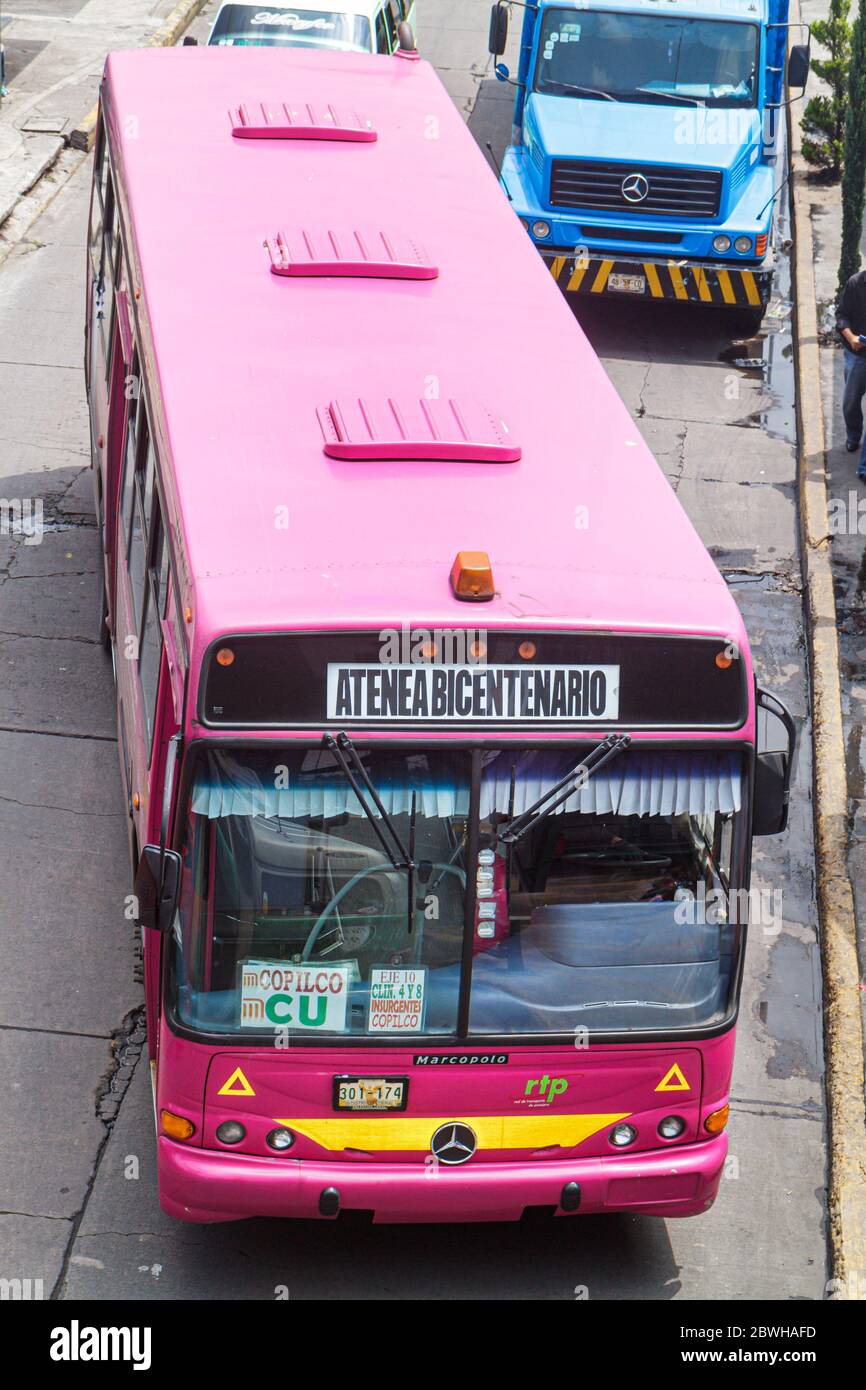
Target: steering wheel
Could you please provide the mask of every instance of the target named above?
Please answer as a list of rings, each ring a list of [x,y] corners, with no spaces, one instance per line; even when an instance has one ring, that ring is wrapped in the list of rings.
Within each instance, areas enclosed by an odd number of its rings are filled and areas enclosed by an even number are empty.
[[[310,957],[324,925],[342,900],[358,882],[370,875],[384,872],[392,874],[400,871],[394,869],[393,865],[380,864],[364,868],[351,877],[326,905],[315,922],[301,954],[301,961],[307,961]],[[460,878],[465,888],[466,876],[464,871],[448,864],[434,863],[432,867],[434,871],[439,870],[452,874]]]

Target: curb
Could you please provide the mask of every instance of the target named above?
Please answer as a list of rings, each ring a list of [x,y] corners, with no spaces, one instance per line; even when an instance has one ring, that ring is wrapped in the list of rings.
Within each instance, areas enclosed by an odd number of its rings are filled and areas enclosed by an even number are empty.
[[[795,373],[798,434],[798,489],[801,556],[809,646],[813,739],[813,806],[816,858],[816,883],[822,956],[826,1090],[828,1110],[828,1214],[834,1297],[844,1300],[866,1298],[866,1099],[864,1095],[864,1042],[860,1001],[860,978],[853,893],[847,869],[849,812],[836,612],[830,551],[825,440],[810,200],[798,121],[791,105],[787,109],[791,178],[791,208],[794,248]]]
[[[145,43],[144,47],[160,47],[173,46],[183,32],[204,6],[206,0],[180,0],[161,26]],[[99,108],[98,101],[68,135],[68,144],[73,148],[89,152],[94,142]]]

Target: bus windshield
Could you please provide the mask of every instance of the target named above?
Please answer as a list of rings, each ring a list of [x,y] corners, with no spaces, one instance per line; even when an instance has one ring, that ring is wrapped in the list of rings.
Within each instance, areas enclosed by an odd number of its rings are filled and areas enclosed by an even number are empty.
[[[284,9],[243,4],[226,4],[219,11],[208,43],[217,46],[275,46],[328,47],[345,51],[371,52],[370,20],[366,17],[324,10],[301,8]]]
[[[758,65],[758,29],[756,25],[694,18],[557,8],[545,12],[539,46],[535,88],[539,93],[605,100],[715,107],[752,107],[756,102]]]
[[[728,1014],[740,941],[734,895],[741,791],[739,754],[624,751],[545,815],[524,815],[580,761],[574,749],[392,748],[380,743],[357,751],[357,777],[327,747],[209,750],[196,764],[183,845],[183,883],[173,935],[172,995],[180,1022],[194,1031],[254,1037],[279,1030],[329,1041],[390,1035],[503,1037],[593,1031],[673,1030],[718,1022]],[[479,847],[476,863],[469,864],[470,838]]]

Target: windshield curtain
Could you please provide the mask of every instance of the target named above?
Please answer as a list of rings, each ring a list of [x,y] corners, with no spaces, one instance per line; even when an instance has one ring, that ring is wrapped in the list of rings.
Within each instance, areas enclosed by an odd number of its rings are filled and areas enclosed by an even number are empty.
[[[757,98],[759,35],[756,25],[725,21],[554,8],[545,13],[539,44],[535,88],[539,93],[595,99],[718,107],[753,107]]]
[[[220,9],[209,41],[210,45],[233,46],[275,46],[328,47],[344,51],[370,52],[372,48],[370,22],[365,16],[335,13],[331,11],[305,8],[280,9],[241,4],[229,4]]]
[[[488,1037],[594,1031],[670,1030],[719,1022],[726,1016],[737,977],[738,919],[729,909],[742,800],[742,757],[733,753],[627,751],[612,759],[586,783],[543,798],[580,765],[581,749],[362,748],[355,754],[272,745],[266,749],[204,750],[195,766],[182,846],[182,889],[173,934],[171,986],[179,1021],[194,1030],[249,1038],[277,1033],[323,1039],[460,1035],[461,1003],[470,1034]],[[476,817],[477,862],[469,865],[470,823]],[[473,873],[476,903],[467,902],[467,871]],[[468,998],[465,965],[472,965]]]

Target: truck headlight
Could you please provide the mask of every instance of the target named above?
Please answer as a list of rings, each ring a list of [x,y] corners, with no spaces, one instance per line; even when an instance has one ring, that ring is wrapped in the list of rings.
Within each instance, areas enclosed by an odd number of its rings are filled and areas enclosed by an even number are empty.
[[[735,239],[734,244],[736,251],[742,254],[747,254],[752,251],[753,247],[752,239],[747,236],[742,236]]]
[[[715,237],[712,244],[715,251],[722,254],[728,251],[731,245],[731,241],[729,237],[725,235],[720,235]]]
[[[538,239],[544,239],[550,236],[550,226],[546,221],[538,220],[533,223],[531,229],[534,236]]]

